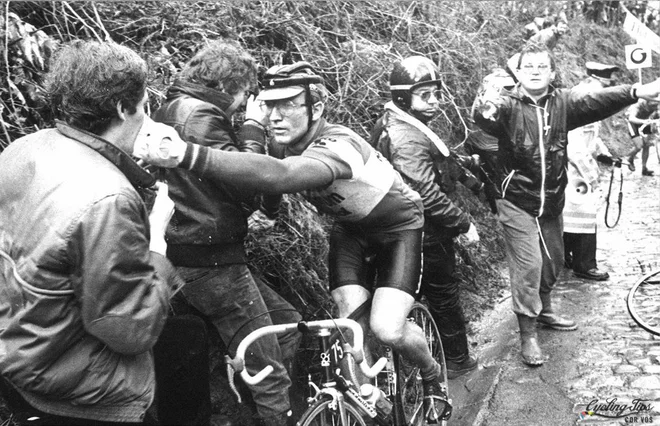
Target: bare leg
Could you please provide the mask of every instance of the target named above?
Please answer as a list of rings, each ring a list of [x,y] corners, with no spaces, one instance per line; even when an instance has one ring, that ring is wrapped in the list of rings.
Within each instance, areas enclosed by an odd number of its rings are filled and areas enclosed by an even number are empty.
[[[410,311],[415,300],[412,296],[400,290],[392,288],[378,288],[375,292],[372,306],[370,323],[372,331],[381,342],[395,349],[405,358],[420,368],[423,374],[436,368],[436,363],[431,354],[422,331],[417,325],[407,320],[407,316]]]
[[[627,156],[628,162],[628,166],[630,170],[631,171],[635,171],[634,161],[637,154],[642,148],[644,144],[644,142],[641,136],[637,136],[633,138],[632,139],[634,146],[634,147],[631,151]]]
[[[648,169],[647,166],[647,162],[649,157],[650,151],[650,145],[647,144],[646,143],[642,149],[642,174],[648,176],[654,175],[653,174],[653,172]]]
[[[351,313],[371,297],[371,293],[364,287],[357,285],[347,285],[336,288],[331,294],[333,299],[338,308],[338,313],[340,318],[348,317]]]

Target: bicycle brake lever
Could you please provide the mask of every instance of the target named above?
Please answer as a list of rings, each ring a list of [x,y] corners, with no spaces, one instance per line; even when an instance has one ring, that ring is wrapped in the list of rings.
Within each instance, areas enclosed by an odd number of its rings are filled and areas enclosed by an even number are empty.
[[[243,359],[232,359],[229,355],[225,355],[225,363],[232,368],[235,372],[240,373],[245,369],[245,364]]]
[[[225,360],[228,366],[230,366],[236,372],[240,373],[241,377],[243,378],[244,382],[250,385],[255,385],[262,381],[266,377],[274,370],[272,366],[269,365],[265,367],[259,372],[252,377],[245,368],[245,364],[243,358],[232,359],[227,355],[225,355]]]

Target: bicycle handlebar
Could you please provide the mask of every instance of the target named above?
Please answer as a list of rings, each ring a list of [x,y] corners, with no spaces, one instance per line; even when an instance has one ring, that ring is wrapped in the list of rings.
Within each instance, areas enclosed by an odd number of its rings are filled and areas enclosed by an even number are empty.
[[[359,365],[362,371],[367,377],[372,378],[376,376],[385,366],[387,362],[387,358],[380,358],[374,365],[370,367],[364,358],[363,345],[364,339],[362,327],[354,320],[347,318],[340,318],[338,319],[329,319],[306,322],[281,324],[266,326],[253,331],[244,338],[240,343],[236,351],[236,355],[233,359],[225,354],[225,361],[234,371],[239,373],[245,382],[250,385],[254,385],[260,382],[273,371],[273,367],[269,365],[253,376],[250,375],[245,368],[245,354],[248,347],[255,341],[264,336],[283,333],[296,329],[302,332],[311,331],[316,331],[324,329],[345,328],[350,329],[353,333],[353,348],[347,342],[344,346],[344,350],[353,356],[355,360]]]

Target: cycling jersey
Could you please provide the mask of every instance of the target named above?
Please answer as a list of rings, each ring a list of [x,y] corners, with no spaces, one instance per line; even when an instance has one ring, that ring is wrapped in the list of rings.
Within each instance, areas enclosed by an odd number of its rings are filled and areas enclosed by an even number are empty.
[[[421,245],[424,214],[421,196],[404,183],[400,175],[376,150],[357,134],[343,126],[329,124],[323,118],[315,127],[314,133],[305,136],[306,143],[291,145],[273,145],[269,154],[275,157],[302,156],[315,159],[326,165],[332,173],[333,181],[326,185],[301,191],[306,198],[320,211],[336,218],[336,224],[330,236],[331,243],[329,267],[333,289],[343,285],[356,284],[370,288],[365,279],[365,259],[370,256],[376,256],[377,287],[394,287],[414,295],[418,288],[421,265]],[[223,174],[223,154],[230,154],[189,143],[185,156],[180,165],[204,176],[221,180],[229,177]]]
[[[402,178],[393,168],[387,160],[362,138],[344,126],[328,124],[323,118],[312,138],[312,143],[299,155],[319,160],[329,167],[333,175],[333,181],[330,185],[302,192],[306,198],[322,212],[335,217],[338,221],[352,223],[370,229],[389,232],[401,230],[423,228],[423,206],[420,196],[403,182]],[[275,146],[271,152],[275,156],[281,158],[297,154],[279,146]]]

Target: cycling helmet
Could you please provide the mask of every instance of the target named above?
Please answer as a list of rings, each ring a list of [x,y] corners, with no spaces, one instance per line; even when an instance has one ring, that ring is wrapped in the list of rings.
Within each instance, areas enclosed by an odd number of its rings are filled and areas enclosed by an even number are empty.
[[[411,94],[414,89],[422,85],[434,83],[440,88],[442,84],[438,67],[428,58],[421,56],[412,56],[394,64],[393,70],[390,75],[390,90],[394,104],[405,110],[409,109],[411,104]]]
[[[305,101],[307,108],[310,127],[312,122],[312,107],[314,103],[319,101],[324,102],[326,98],[326,94],[323,78],[317,74],[311,64],[302,61],[291,64],[273,66],[266,71],[262,80],[263,88],[259,95],[258,99],[264,101],[286,99],[294,97],[303,92],[306,92]]]

